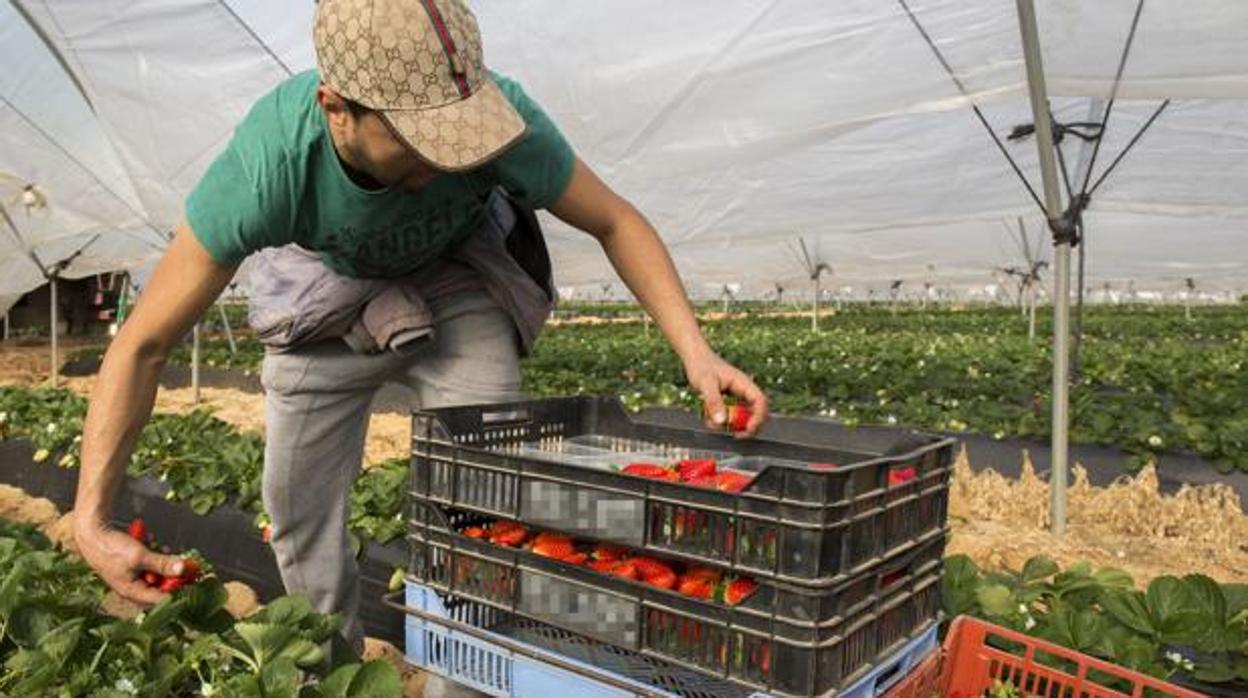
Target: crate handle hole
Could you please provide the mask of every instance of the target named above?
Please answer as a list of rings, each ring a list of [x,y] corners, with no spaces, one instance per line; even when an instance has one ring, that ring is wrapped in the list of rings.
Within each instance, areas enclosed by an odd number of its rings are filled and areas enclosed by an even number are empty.
[[[483,425],[490,426],[495,426],[505,424],[516,424],[531,421],[532,417],[532,412],[528,409],[517,409],[515,410],[507,410],[483,412],[481,416]]]

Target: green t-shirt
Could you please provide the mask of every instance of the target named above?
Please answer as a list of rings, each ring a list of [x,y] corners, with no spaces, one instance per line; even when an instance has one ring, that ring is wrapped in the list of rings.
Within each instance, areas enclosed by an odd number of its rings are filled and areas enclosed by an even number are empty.
[[[562,195],[571,177],[574,161],[572,149],[540,107],[512,80],[494,73],[492,77],[528,125],[522,140],[482,168],[463,174],[443,174],[415,193],[399,189],[368,190],[351,181],[338,158],[315,95],[320,79],[315,70],[295,75],[259,100],[236,130],[226,150],[213,162],[185,204],[188,224],[216,261],[232,266],[259,249],[293,243],[320,253],[325,264],[338,273],[357,278],[395,277],[416,271],[479,229],[485,218],[484,198],[494,186],[501,185],[523,204],[535,209],[550,207]]]

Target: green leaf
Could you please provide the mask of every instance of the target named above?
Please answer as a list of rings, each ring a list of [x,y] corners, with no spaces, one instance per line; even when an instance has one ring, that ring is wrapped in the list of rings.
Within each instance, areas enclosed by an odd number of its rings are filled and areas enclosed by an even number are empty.
[[[1197,665],[1195,669],[1192,673],[1193,677],[1201,681],[1212,683],[1220,683],[1233,681],[1236,677],[1236,672],[1234,667],[1230,663],[1219,661]]]
[[[295,594],[277,598],[265,606],[255,617],[264,622],[281,625],[298,625],[313,612],[311,604],[307,598],[301,595]]]
[[[271,623],[241,622],[235,625],[234,629],[251,650],[251,655],[262,668],[272,658],[278,655],[281,650],[296,635],[296,629],[290,626]]]
[[[288,659],[300,667],[310,667],[316,665],[324,659],[324,652],[318,644],[303,638],[294,638],[285,645],[278,654],[278,658]]]
[[[1176,644],[1191,644],[1199,641],[1200,637],[1208,631],[1210,621],[1202,612],[1200,604],[1184,581],[1172,576],[1161,576],[1153,580],[1145,594],[1149,612],[1152,618],[1158,637],[1162,642]]]
[[[178,595],[164,598],[148,611],[140,624],[141,630],[151,636],[157,636],[163,634],[170,625],[180,618],[185,605],[184,596]]]
[[[361,670],[362,664],[347,664],[335,670],[319,684],[320,694],[326,698],[346,698],[352,682],[357,673]]]
[[[1151,637],[1157,635],[1145,596],[1142,592],[1132,590],[1109,589],[1101,591],[1100,602],[1105,611],[1129,628],[1135,631]]]
[[[951,617],[962,615],[977,615],[978,603],[976,592],[979,582],[979,570],[971,559],[964,555],[957,555],[946,558],[944,565],[943,588],[943,603],[947,614]]]
[[[260,674],[260,680],[266,698],[297,698],[300,673],[294,662],[287,658],[279,657],[265,665]]]
[[[1017,613],[1018,605],[1007,587],[999,584],[981,586],[977,591],[977,599],[985,614],[990,617],[1003,618],[1011,616]]]
[[[394,698],[402,694],[402,689],[399,673],[394,667],[382,660],[374,660],[364,664],[352,679],[346,695],[350,698]]]
[[[1248,610],[1248,584],[1234,583],[1221,585],[1221,589],[1226,602],[1228,617],[1234,617]]]
[[[1029,583],[1043,580],[1058,573],[1060,569],[1056,562],[1046,556],[1038,556],[1028,559],[1024,565],[1021,575],[1023,583]]]
[[[1100,586],[1107,588],[1115,588],[1132,589],[1136,587],[1133,578],[1127,573],[1121,569],[1107,567],[1095,571],[1092,576],[1097,581]]]
[[[63,666],[78,645],[83,633],[84,618],[75,618],[62,623],[39,640],[39,647],[57,667]]]

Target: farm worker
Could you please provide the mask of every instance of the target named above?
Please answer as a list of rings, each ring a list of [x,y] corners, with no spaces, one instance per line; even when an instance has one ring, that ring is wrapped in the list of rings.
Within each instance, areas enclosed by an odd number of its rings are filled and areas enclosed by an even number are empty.
[[[320,0],[313,29],[318,69],[292,76],[257,101],[185,202],[185,215],[137,306],[108,349],[90,398],[75,509],[75,532],[82,555],[112,589],[135,602],[152,603],[164,596],[139,581],[144,570],[177,575],[179,559],[150,552],[108,524],[133,446],[152,409],[160,371],[173,349],[253,253],[251,323],[270,346],[262,366],[267,424],[262,500],[273,521],[271,542],[288,592],[307,594],[318,611],[342,613],[346,637],[361,648],[358,574],[346,528],[348,493],[361,465],[370,402],[384,381],[404,382],[424,408],[520,399],[518,366],[551,309],[548,260],[531,212],[540,208],[594,237],[680,357],[689,384],[703,397],[710,427],[726,419],[724,394],[734,395],[753,412],[745,434],[752,436],[767,416],[767,400],[750,378],[717,355],[703,338],[668,252],[650,222],[583,163],[538,104],[512,79],[486,70],[476,20],[463,0]]]

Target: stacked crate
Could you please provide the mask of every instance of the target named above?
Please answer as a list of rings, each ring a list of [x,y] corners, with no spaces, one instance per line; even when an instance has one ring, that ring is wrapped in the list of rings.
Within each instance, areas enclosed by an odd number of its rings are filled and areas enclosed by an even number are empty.
[[[604,398],[559,398],[495,406],[450,408],[419,413],[414,417],[410,580],[439,592],[449,604],[468,604],[489,611],[492,618],[524,619],[643,656],[738,688],[794,696],[823,696],[849,685],[899,648],[931,629],[938,619],[952,441],[896,429],[846,428],[822,419],[774,419],[758,439],[742,440],[706,431],[694,418],[679,412],[651,413],[642,421],[630,417],[617,400]],[[495,520],[515,520],[535,529],[565,533],[580,540],[617,544],[659,559],[711,567],[758,581],[758,590],[738,605],[697,598],[466,536],[464,530]],[[612,469],[577,463],[571,445],[587,439],[600,440],[626,461],[630,454],[660,448],[672,460],[710,453],[735,453],[754,478],[740,493],[698,488],[684,483],[641,479]]]

